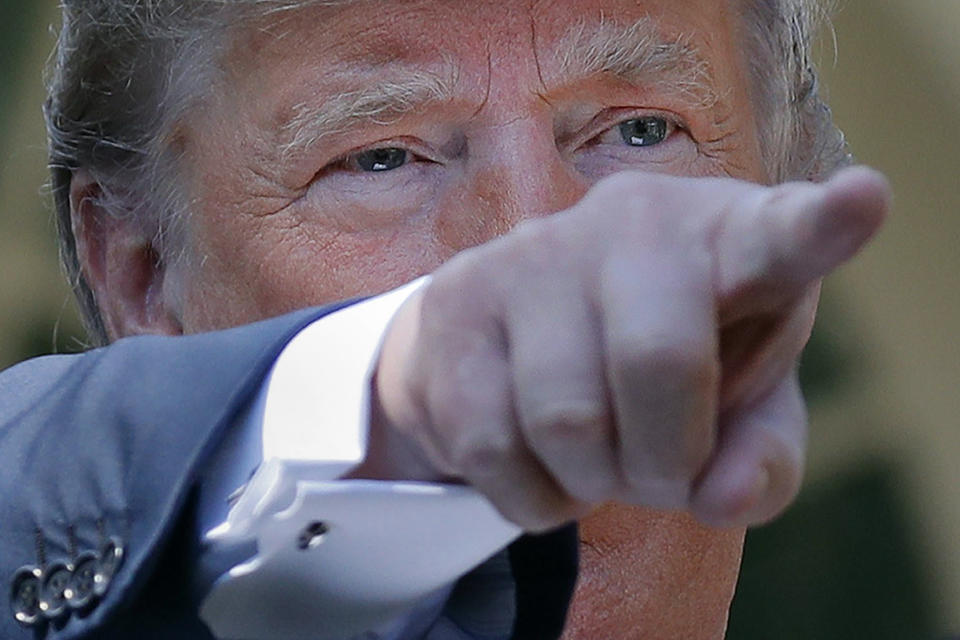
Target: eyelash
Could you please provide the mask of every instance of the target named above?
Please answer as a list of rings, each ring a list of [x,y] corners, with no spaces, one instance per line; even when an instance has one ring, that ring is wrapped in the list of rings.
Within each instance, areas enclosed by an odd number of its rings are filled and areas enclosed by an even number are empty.
[[[599,115],[580,134],[572,138],[573,148],[579,148],[586,145],[603,144],[601,139],[606,136],[617,133],[617,128],[632,121],[650,118],[659,118],[665,121],[667,130],[662,141],[649,147],[657,146],[665,143],[678,132],[687,130],[683,123],[674,115],[662,112],[618,110]],[[381,170],[382,173],[388,173],[410,165],[414,161],[437,163],[441,161],[413,148],[423,146],[415,144],[408,138],[395,141],[389,140],[377,142],[370,146],[351,151],[328,165],[321,173],[338,170],[358,174],[371,174],[380,172],[366,170],[358,165],[358,157],[364,154],[380,151],[400,150],[405,152],[404,163],[397,168]],[[604,128],[597,132],[598,124]],[[623,146],[631,146],[622,141]],[[639,145],[633,148],[646,148]]]
[[[379,151],[387,151],[395,149],[404,151],[406,155],[404,166],[415,160],[430,162],[438,162],[439,160],[430,156],[422,150],[422,146],[409,139],[379,141],[364,147],[350,151],[327,165],[320,173],[324,174],[333,171],[343,171],[360,174],[368,173],[357,166],[357,157],[363,154]]]
[[[669,112],[650,110],[618,109],[612,109],[597,116],[577,135],[572,138],[570,146],[577,149],[587,145],[602,144],[602,137],[615,133],[618,127],[631,121],[649,118],[659,118],[665,121],[667,128],[663,141],[658,144],[663,144],[679,132],[688,131],[688,127],[675,115]]]

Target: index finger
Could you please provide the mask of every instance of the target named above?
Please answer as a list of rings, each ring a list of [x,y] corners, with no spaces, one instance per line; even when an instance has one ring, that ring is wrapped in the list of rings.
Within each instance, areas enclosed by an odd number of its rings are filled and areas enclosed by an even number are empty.
[[[735,198],[728,204],[719,221],[713,240],[715,263],[715,285],[721,322],[727,324],[750,315],[780,309],[782,305],[794,299],[806,288],[855,255],[879,229],[888,212],[891,196],[889,185],[881,173],[865,167],[843,169],[825,183],[786,183],[775,187],[751,190]]]

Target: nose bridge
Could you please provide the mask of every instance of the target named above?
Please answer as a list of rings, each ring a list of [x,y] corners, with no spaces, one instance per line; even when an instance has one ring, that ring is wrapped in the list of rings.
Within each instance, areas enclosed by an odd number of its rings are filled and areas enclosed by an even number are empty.
[[[456,250],[483,243],[507,232],[522,221],[547,215],[569,208],[583,196],[589,185],[561,155],[554,140],[552,124],[539,123],[533,118],[527,118],[487,130],[475,139],[470,151],[465,178],[451,212],[457,212],[445,220],[443,232],[444,243]]]

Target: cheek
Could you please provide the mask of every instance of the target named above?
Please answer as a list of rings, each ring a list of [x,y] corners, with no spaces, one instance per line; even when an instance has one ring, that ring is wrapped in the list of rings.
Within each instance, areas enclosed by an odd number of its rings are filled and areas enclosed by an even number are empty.
[[[436,200],[445,172],[437,164],[426,162],[415,162],[393,171],[374,173],[336,171],[315,180],[304,196],[292,204],[285,213],[312,227],[322,230],[335,230],[339,232],[352,232],[386,230],[407,225],[426,214]]]
[[[401,231],[392,227],[354,231],[334,230],[313,220],[289,215],[276,215],[245,224],[221,225],[216,234],[196,235],[194,244],[188,252],[184,293],[183,325],[188,332],[216,329],[252,322],[298,309],[358,296],[376,294],[400,285],[436,268],[445,257],[437,250],[427,217],[408,220]]]
[[[689,177],[733,177],[751,179],[752,174],[740,165],[739,158],[745,155],[740,147],[742,136],[729,136],[721,149],[716,144],[695,142],[687,133],[677,132],[662,143],[648,147],[634,147],[624,144],[600,143],[586,146],[572,157],[577,172],[593,184],[603,178],[621,171],[639,171]]]
[[[577,171],[592,183],[615,173],[628,170],[677,175],[691,175],[693,167],[699,163],[699,158],[695,144],[687,139],[670,140],[648,149],[632,148],[625,145],[606,144],[589,147],[575,156],[575,164]]]

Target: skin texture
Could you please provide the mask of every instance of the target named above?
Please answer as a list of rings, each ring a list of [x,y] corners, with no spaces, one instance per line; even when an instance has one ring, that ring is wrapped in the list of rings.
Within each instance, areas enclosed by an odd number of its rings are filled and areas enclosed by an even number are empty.
[[[382,291],[434,270],[457,252],[495,238],[522,221],[567,208],[582,198],[591,184],[604,175],[627,168],[685,175],[726,175],[763,181],[752,112],[730,39],[714,35],[717,24],[728,24],[731,18],[715,1],[699,0],[680,12],[673,2],[613,3],[606,15],[624,14],[624,25],[647,13],[660,13],[675,24],[664,39],[702,32],[701,53],[714,61],[715,84],[729,94],[725,103],[707,111],[679,96],[646,88],[639,100],[636,88],[599,78],[567,87],[549,67],[549,46],[583,13],[598,21],[603,2],[592,11],[547,2],[531,12],[524,3],[363,3],[344,11],[313,10],[241,38],[243,50],[227,56],[231,63],[223,89],[190,124],[187,141],[200,213],[192,220],[191,281],[182,312],[186,330],[230,326],[320,301]],[[280,146],[287,140],[275,130],[301,103],[321,111],[325,96],[374,81],[384,71],[369,66],[402,52],[402,61],[446,75],[445,60],[456,60],[456,103],[438,104],[387,127],[360,121],[341,135],[330,136],[302,153],[284,159]],[[564,118],[573,122],[559,133],[572,136],[605,106],[669,111],[688,121],[699,140],[720,140],[697,154],[687,136],[679,136],[674,151],[605,162],[597,151],[572,168],[569,153],[557,154],[557,132]],[[454,156],[442,172],[428,166],[411,187],[401,189],[400,176],[366,185],[338,174],[314,181],[316,174],[353,150],[404,137],[429,145],[431,155]],[[358,57],[373,59],[364,64],[350,63]],[[272,100],[264,87],[278,87]],[[490,26],[477,33],[478,22]],[[450,26],[433,28],[440,20]]]
[[[888,197],[882,179],[864,169],[846,173],[822,188],[803,184],[767,190],[750,183],[767,183],[737,38],[736,10],[717,0],[557,0],[546,2],[410,0],[305,9],[238,30],[218,83],[178,129],[194,209],[181,253],[158,257],[145,233],[130,222],[104,219],[86,197],[97,188],[79,171],[72,187],[79,252],[113,338],[131,334],[196,332],[241,324],[310,305],[386,290],[428,272],[434,283],[401,310],[388,333],[376,379],[370,458],[356,476],[466,481],[481,491],[507,516],[533,532],[580,518],[583,553],[581,578],[565,638],[721,638],[737,573],[744,527],[774,517],[795,495],[802,465],[806,424],[793,370],[812,323],[820,278],[854,253],[879,226]],[[609,72],[576,73],[561,61],[583,57],[584,43],[571,35],[622,31],[641,21],[657,43],[695,51],[697,74],[661,83],[671,73],[628,79]],[[436,88],[432,98],[412,108],[394,106],[308,132],[339,101],[371,86],[399,86],[392,96],[425,83]],[[640,117],[663,117],[670,133],[659,145],[627,146],[616,125]],[[364,173],[359,154],[372,148],[405,148],[411,161],[391,171]]]

